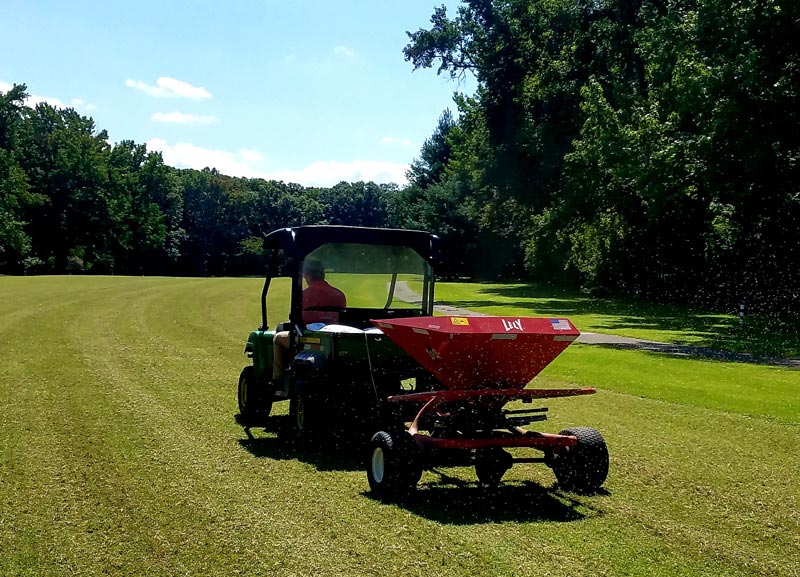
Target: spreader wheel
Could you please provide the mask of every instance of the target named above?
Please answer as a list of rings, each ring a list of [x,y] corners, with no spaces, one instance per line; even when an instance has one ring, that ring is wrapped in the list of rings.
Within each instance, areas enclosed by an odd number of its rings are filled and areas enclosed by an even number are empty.
[[[389,432],[381,431],[374,434],[369,444],[369,458],[367,464],[367,477],[373,495],[380,499],[388,499],[400,497],[413,489],[419,481],[422,471],[420,450],[409,433],[403,430]]]
[[[506,471],[511,468],[513,461],[511,454],[499,447],[490,447],[477,450],[475,457],[475,468],[476,474],[480,483],[486,486],[495,487],[499,484]]]
[[[597,430],[587,427],[575,427],[560,431],[561,435],[577,437],[578,445],[561,449],[554,453],[552,459],[552,468],[560,486],[567,490],[583,492],[589,492],[598,490],[607,478],[609,467],[609,455],[607,446],[602,436]]]
[[[244,421],[252,423],[265,418],[269,415],[272,406],[271,395],[265,386],[256,379],[254,366],[247,366],[241,371],[238,386],[238,406],[241,417]]]

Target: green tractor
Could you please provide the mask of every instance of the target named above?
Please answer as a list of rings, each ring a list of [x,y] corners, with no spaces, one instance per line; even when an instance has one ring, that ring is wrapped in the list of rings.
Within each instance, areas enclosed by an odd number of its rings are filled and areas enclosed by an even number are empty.
[[[416,378],[418,391],[433,379],[417,363],[370,323],[370,319],[387,319],[431,316],[433,307],[433,265],[438,253],[439,238],[427,232],[338,226],[303,226],[276,230],[265,238],[265,249],[272,253],[261,297],[261,326],[249,335],[244,351],[253,361],[241,371],[238,388],[238,403],[241,419],[247,424],[264,424],[275,402],[288,401],[292,436],[305,439],[315,433],[327,435],[330,431],[355,428],[367,432],[386,422],[401,423],[404,416],[384,400],[404,391],[403,380]],[[285,299],[285,284],[277,290],[273,279],[287,276],[291,285],[288,315],[273,320],[268,318],[271,302]],[[310,298],[317,282],[303,274],[310,268],[321,269],[325,289],[321,296]],[[326,303],[323,299],[333,291],[342,292],[345,298]]]

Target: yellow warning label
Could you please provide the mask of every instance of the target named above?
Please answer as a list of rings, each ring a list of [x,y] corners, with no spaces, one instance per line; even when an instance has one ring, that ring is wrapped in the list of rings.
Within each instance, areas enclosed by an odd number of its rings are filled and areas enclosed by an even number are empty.
[[[469,322],[468,318],[464,317],[451,317],[451,321],[452,325],[463,326],[469,326]]]

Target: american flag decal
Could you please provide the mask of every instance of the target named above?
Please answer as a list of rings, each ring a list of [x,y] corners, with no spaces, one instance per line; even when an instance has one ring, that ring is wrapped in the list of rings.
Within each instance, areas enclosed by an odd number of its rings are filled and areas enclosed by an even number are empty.
[[[551,319],[552,328],[555,330],[571,330],[571,328],[568,320],[564,319]]]

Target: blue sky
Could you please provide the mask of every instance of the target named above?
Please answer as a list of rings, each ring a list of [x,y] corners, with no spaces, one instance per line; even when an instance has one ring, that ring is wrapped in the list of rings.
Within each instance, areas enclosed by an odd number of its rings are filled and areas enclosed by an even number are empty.
[[[239,176],[274,178],[309,185],[331,185],[341,180],[404,181],[405,169],[431,134],[443,109],[453,109],[453,92],[474,92],[474,80],[457,83],[430,70],[413,71],[401,52],[407,41],[406,31],[428,26],[434,6],[444,2],[452,14],[459,0],[369,0],[309,1],[204,0],[70,1],[0,0],[0,92],[14,83],[26,83],[33,102],[44,99],[93,117],[99,129],[107,129],[111,143],[128,138],[162,152],[167,163],[180,167],[214,166],[224,173]]]

